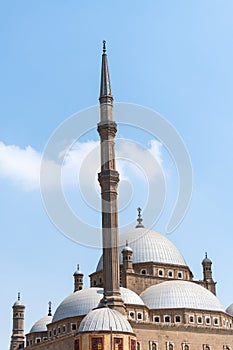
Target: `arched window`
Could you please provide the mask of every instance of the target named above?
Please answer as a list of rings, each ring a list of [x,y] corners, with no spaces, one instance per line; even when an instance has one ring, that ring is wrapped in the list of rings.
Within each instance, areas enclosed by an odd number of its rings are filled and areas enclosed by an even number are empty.
[[[170,316],[165,316],[164,318],[164,322],[167,323],[171,322],[170,321]]]
[[[185,344],[184,346],[184,350],[189,350],[189,345]]]
[[[141,350],[141,346],[139,342],[137,342],[137,350]]]
[[[141,272],[141,274],[146,275],[147,272],[146,269],[142,269]]]
[[[158,270],[158,274],[161,278],[162,277],[164,273],[163,274],[163,270]]]
[[[173,350],[174,348],[173,344],[170,343],[168,348],[169,350]]]
[[[157,350],[157,344],[153,342],[151,348],[151,350]]]

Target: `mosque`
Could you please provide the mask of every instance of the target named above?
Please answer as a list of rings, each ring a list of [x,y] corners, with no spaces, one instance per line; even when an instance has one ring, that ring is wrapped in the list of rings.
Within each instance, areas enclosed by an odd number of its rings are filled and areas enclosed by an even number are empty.
[[[190,268],[176,246],[165,236],[144,226],[140,207],[138,210],[137,226],[122,235],[118,235],[117,189],[119,177],[115,164],[114,138],[117,130],[113,115],[113,98],[111,90],[105,42],[104,41],[102,59],[100,94],[100,121],[97,126],[101,144],[101,172],[97,175],[101,187],[103,252],[96,269],[90,276],[90,288],[83,288],[83,274],[78,267],[74,274],[74,291],[63,300],[52,315],[50,304],[47,315],[36,322],[26,335],[24,329],[24,318],[25,306],[19,295],[13,306],[13,326],[10,350],[26,349],[31,350],[221,350],[233,350],[233,303],[225,311],[216,295],[216,284],[212,276],[212,262],[206,254],[202,262],[203,270],[203,280],[195,280]]]

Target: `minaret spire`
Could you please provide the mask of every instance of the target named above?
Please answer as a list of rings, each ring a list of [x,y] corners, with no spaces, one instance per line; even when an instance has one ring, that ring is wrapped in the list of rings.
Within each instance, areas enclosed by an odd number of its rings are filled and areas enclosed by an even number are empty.
[[[99,102],[100,100],[100,104],[102,104],[106,103],[112,105],[113,103],[113,97],[111,93],[110,75],[109,74],[108,63],[106,51],[106,42],[104,39],[103,44],[102,64],[101,73],[100,93]],[[109,118],[110,116],[112,121],[112,115],[109,115]]]
[[[118,239],[118,215],[117,194],[117,190],[119,179],[119,175],[116,169],[115,160],[115,153],[114,140],[117,130],[117,126],[113,119],[113,97],[111,93],[111,89],[106,51],[106,43],[104,40],[103,45],[102,63],[101,76],[100,95],[99,99],[100,103],[100,122],[98,125],[98,130],[101,141],[101,171],[98,175],[98,179],[101,187],[102,207],[102,232],[103,254],[103,273],[104,293],[108,306],[121,312],[125,312],[124,306],[120,291],[120,275],[119,262]],[[103,299],[101,304],[104,304]]]

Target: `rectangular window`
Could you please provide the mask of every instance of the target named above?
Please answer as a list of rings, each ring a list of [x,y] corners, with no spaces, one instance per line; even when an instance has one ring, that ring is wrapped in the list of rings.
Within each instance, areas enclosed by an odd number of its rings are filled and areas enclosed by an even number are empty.
[[[71,328],[72,328],[73,331],[76,330],[76,324],[72,324]]]
[[[121,338],[114,338],[114,349],[119,350],[123,350],[123,339]]]
[[[175,316],[175,321],[176,323],[180,323],[181,321],[181,317],[179,316]]]
[[[103,338],[101,337],[93,337],[91,343],[91,350],[103,350]]]
[[[189,317],[189,323],[194,323],[194,317],[195,316],[191,315]]]
[[[130,346],[130,350],[136,350],[136,340],[132,339],[131,338]]]
[[[76,339],[74,342],[74,350],[80,350],[79,341],[79,339]]]
[[[160,322],[160,317],[158,316],[154,316],[154,322],[156,323]]]

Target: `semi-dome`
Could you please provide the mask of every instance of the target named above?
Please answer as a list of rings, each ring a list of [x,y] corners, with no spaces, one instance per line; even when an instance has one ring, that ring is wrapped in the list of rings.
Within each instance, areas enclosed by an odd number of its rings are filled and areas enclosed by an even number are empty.
[[[47,325],[52,322],[52,318],[54,317],[51,316],[46,316],[42,318],[35,323],[32,327],[29,333],[40,332],[48,331],[47,330]]]
[[[232,304],[228,306],[226,310],[226,313],[231,314],[229,315],[233,316],[233,304]]]
[[[87,315],[91,310],[97,307],[100,301],[103,297],[103,288],[91,287],[93,288],[88,288],[77,291],[73,293],[69,296],[63,300],[57,308],[53,317],[53,322],[55,322],[68,317],[71,317]],[[125,304],[141,305],[143,306],[144,304],[141,298],[134,292],[126,288],[121,287],[121,292],[122,298]]]
[[[120,312],[111,309],[107,307],[104,307],[93,310],[86,315],[80,324],[78,331],[80,332],[101,331],[110,331],[122,333],[133,333],[132,327],[127,320],[125,316],[123,316]]]
[[[143,227],[137,227],[119,236],[119,243],[120,247],[119,251],[121,252],[125,246],[126,240],[132,249],[133,253],[133,263],[146,262],[156,262],[168,264],[181,265],[187,265],[182,255],[175,245],[167,238],[163,235],[153,230],[148,229]],[[96,271],[102,270],[103,266],[103,258],[101,257],[97,266]],[[122,254],[120,253],[120,263],[123,264],[122,258]]]
[[[196,309],[218,311],[224,311],[223,307],[220,302],[214,294],[209,291],[205,288],[193,282],[183,281],[179,281],[168,281],[149,287],[145,291],[141,293],[141,297],[145,304],[150,309],[164,309],[183,308]]]

